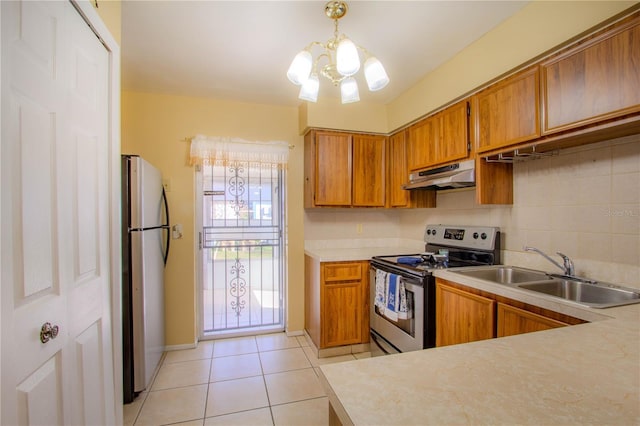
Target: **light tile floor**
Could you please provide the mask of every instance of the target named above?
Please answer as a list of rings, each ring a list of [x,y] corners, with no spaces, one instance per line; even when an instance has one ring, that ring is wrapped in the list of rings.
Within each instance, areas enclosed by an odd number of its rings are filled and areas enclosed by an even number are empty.
[[[328,425],[328,401],[318,377],[317,367],[322,364],[360,359],[371,355],[367,353],[318,359],[303,336],[287,337],[285,333],[271,334],[200,342],[195,349],[167,352],[148,392],[141,393],[133,403],[124,406],[124,425],[253,425],[304,425]]]

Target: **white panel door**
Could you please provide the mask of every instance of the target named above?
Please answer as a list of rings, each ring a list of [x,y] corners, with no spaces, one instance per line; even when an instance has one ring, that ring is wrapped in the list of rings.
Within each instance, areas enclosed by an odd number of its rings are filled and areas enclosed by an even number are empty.
[[[2,221],[2,413],[1,424],[71,424],[94,425],[114,423],[114,385],[110,313],[109,178],[108,105],[109,57],[107,51],[71,4],[66,1],[2,1],[1,5],[2,31]],[[42,339],[41,327],[48,322],[59,334]]]

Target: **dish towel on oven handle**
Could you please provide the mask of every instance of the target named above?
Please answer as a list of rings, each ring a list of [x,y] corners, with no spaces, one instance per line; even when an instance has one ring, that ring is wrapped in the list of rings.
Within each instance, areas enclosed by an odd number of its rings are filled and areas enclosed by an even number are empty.
[[[384,316],[393,321],[397,321],[400,319],[408,319],[411,315],[411,308],[408,303],[404,281],[402,277],[392,273],[388,273],[378,270],[376,272],[376,295],[375,304]]]
[[[411,310],[411,306],[409,305],[406,293],[405,283],[403,278],[399,276],[398,279],[398,295],[397,299],[399,302],[397,307],[396,312],[398,319],[408,319],[412,316]]]

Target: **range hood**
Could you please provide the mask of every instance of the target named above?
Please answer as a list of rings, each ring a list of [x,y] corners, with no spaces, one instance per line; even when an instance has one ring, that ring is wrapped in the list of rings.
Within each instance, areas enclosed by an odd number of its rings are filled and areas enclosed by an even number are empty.
[[[461,162],[427,170],[417,171],[410,174],[409,183],[401,187],[406,190],[417,189],[448,189],[470,187],[475,186],[475,160],[472,159]]]

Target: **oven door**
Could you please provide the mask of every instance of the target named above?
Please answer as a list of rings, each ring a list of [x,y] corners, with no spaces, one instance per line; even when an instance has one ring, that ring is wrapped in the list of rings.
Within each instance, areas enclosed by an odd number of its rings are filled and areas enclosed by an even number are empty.
[[[388,342],[377,333],[370,329],[370,351],[372,357],[388,355],[399,353],[401,352]]]
[[[378,349],[374,346],[385,346],[380,354],[395,352],[405,352],[424,349],[425,338],[424,327],[424,289],[422,279],[405,275],[401,275],[404,281],[406,294],[408,303],[413,307],[411,316],[406,319],[399,319],[395,321],[383,315],[375,304],[376,289],[375,282],[377,268],[372,265],[370,269],[370,319],[372,354]],[[391,350],[387,347],[391,344]]]

